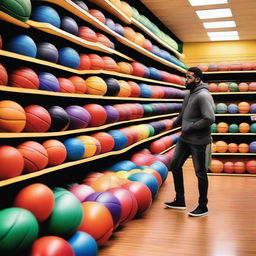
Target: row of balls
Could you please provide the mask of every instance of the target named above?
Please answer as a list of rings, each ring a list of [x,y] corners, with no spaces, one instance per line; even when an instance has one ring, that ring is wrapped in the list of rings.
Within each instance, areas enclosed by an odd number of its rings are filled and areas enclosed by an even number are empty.
[[[229,143],[229,144],[224,141],[217,141],[212,143],[212,152],[224,153],[228,152],[233,153],[238,153],[236,152],[243,153],[256,153],[256,141],[252,141],[250,144],[244,143],[240,143],[239,145],[236,143]]]
[[[13,101],[8,100],[0,101],[0,132],[34,132],[61,131],[79,129],[90,127],[96,127],[108,124],[129,120],[133,120],[148,116],[171,113],[180,111],[181,107],[181,103],[150,103],[152,104],[128,103],[102,106],[98,104],[87,104],[83,106],[73,105],[69,106],[64,109],[59,106],[52,106],[47,109],[39,105],[29,105],[24,108],[19,104]]]
[[[256,82],[252,82],[248,83],[244,82],[239,83],[233,82],[225,83],[227,82],[223,82],[219,83],[208,83],[208,88],[210,92],[241,92],[256,91]]]
[[[35,141],[26,141],[17,146],[16,148],[11,146],[6,145],[0,146],[0,156],[2,164],[0,168],[0,179],[6,179],[18,176],[22,173],[32,173],[43,169],[48,166],[54,166],[62,164],[65,161],[74,161],[90,157],[115,150],[120,150],[139,141],[171,129],[173,123],[173,119],[167,119],[161,121],[127,127],[119,130],[112,130],[108,132],[100,132],[90,136],[82,135],[72,138],[65,139],[63,142],[56,140],[47,140],[41,144]]]
[[[243,71],[250,70],[256,70],[256,62],[246,62],[234,61],[232,62],[223,62],[216,64],[218,63],[205,64],[207,63],[201,63],[197,65],[203,72],[212,71],[240,71],[245,70]]]
[[[214,133],[229,133],[227,132],[234,133],[239,133],[237,132],[243,133],[247,133],[251,132],[252,133],[256,133],[256,123],[254,123],[250,125],[249,123],[243,122],[238,125],[234,123],[230,124],[229,124],[225,122],[219,122],[218,124],[214,123],[211,126],[211,132]]]
[[[220,173],[224,172],[227,173],[231,173],[242,174],[246,172],[252,174],[256,174],[256,161],[254,160],[247,160],[249,161],[243,160],[238,161],[236,160],[226,160],[212,159],[209,169],[212,173]]]
[[[40,72],[38,75],[33,69],[25,67],[21,67],[10,72],[9,77],[4,66],[0,63],[0,85],[7,85],[14,87],[32,89],[36,89],[57,92],[72,93],[113,96],[122,97],[131,97],[154,98],[184,98],[184,92],[180,89],[169,87],[154,85],[150,85],[143,83],[138,83],[131,81],[119,80],[112,78],[108,78],[104,80],[98,76],[91,76],[85,79],[79,76],[72,76],[68,78],[60,77],[58,78],[50,72]]]
[[[222,114],[224,114],[228,112],[232,114],[241,113],[239,114],[256,113],[256,103],[253,103],[251,104],[247,102],[244,101],[237,104],[232,103],[227,106],[225,103],[220,103],[216,104],[215,109],[215,113]]]

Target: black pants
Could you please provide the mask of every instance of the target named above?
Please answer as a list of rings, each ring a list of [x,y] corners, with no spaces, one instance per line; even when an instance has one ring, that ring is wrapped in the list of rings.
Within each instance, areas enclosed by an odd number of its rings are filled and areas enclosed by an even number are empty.
[[[184,163],[191,154],[192,156],[193,164],[198,181],[199,199],[199,206],[206,206],[208,202],[207,194],[208,192],[208,183],[207,170],[211,153],[210,144],[206,145],[198,145],[190,144],[185,142],[180,139],[177,143],[173,159],[171,161],[170,168],[173,174],[175,188],[176,194],[176,200],[184,200],[184,193],[183,170],[182,168]]]

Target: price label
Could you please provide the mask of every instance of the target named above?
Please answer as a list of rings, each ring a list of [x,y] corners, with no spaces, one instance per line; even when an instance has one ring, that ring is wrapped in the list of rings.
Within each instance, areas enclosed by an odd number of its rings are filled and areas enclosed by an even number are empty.
[[[251,115],[251,120],[254,121],[256,121],[256,115],[252,116]]]

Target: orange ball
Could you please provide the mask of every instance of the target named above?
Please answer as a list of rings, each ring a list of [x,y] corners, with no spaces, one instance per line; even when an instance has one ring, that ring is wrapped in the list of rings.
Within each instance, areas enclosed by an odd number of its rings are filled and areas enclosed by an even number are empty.
[[[106,23],[106,19],[103,13],[100,11],[96,9],[91,9],[90,8],[89,13],[104,24]]]
[[[249,160],[251,161],[247,161],[246,164],[246,169],[248,173],[252,174],[256,174],[256,161],[254,160]]]
[[[131,41],[133,41],[136,36],[136,33],[132,28],[128,27],[123,27],[124,31],[124,37]]]
[[[107,56],[103,56],[102,59],[104,63],[104,70],[112,71],[116,71],[117,69],[117,64],[114,60],[113,58]]]
[[[58,78],[58,80],[60,88],[60,92],[67,93],[75,93],[76,90],[74,85],[73,84],[69,79],[65,78]]]
[[[230,64],[226,62],[221,62],[223,63],[219,63],[218,66],[218,70],[221,71],[226,71],[230,70]]]
[[[100,203],[96,202],[84,202],[83,204],[82,202],[83,214],[83,218],[78,230],[81,231],[85,232],[91,235],[96,241],[98,245],[102,245],[105,244],[112,234],[113,230],[113,226],[114,226],[111,213],[109,211],[105,206]]]
[[[247,102],[240,102],[238,105],[238,109],[239,113],[243,114],[247,114],[250,110],[250,104]]]
[[[11,146],[3,145],[4,146],[0,146],[0,164],[1,162],[0,169],[0,180],[7,179],[18,176],[22,173],[24,166],[24,160],[22,154],[15,148]]]
[[[130,86],[126,81],[122,80],[118,80],[118,82],[120,86],[120,90],[117,95],[119,97],[129,97],[131,94],[131,88]]]
[[[117,65],[117,71],[121,73],[127,74],[131,74],[133,73],[133,69],[132,65],[126,62],[118,62]]]
[[[136,32],[135,38],[133,40],[134,43],[142,47],[143,47],[145,41],[145,37],[140,33]]]
[[[208,71],[218,71],[218,65],[215,63],[210,63],[208,66]]]
[[[107,85],[103,79],[97,76],[91,76],[85,80],[87,88],[87,92],[88,94],[99,95],[105,95],[107,91]]]
[[[211,152],[214,153],[216,152],[216,145],[217,144],[213,143],[211,145]]]
[[[80,140],[81,140],[84,145],[85,149],[85,154],[84,152],[83,158],[85,158],[90,157],[95,155],[97,150],[97,147],[94,140],[93,140],[91,136],[88,136],[83,135],[76,137],[76,138]]]
[[[78,68],[80,70],[90,70],[91,68],[91,61],[90,57],[86,54],[80,54],[80,64]]]
[[[92,136],[97,139],[100,143],[101,147],[101,152],[99,153],[105,153],[111,151],[114,147],[115,142],[112,136],[109,134],[105,132],[99,132],[92,135]]]
[[[104,64],[105,66],[104,62],[100,56],[96,54],[88,54],[89,59],[90,57],[90,62],[91,64],[90,69],[95,70],[100,70],[102,69],[103,71],[104,67]]]
[[[242,68],[242,66],[240,62],[238,61],[234,61],[230,63],[230,70],[233,71],[240,71]]]
[[[246,143],[240,143],[238,147],[238,151],[241,153],[245,153],[249,152],[249,145]]]
[[[217,124],[217,131],[220,133],[224,133],[228,132],[229,128],[229,125],[228,124],[224,122],[221,122]]]
[[[212,159],[211,164],[209,166],[209,170],[214,173],[220,173],[222,172],[224,167],[222,162],[221,161],[216,159]]]
[[[236,161],[238,162],[234,162],[234,172],[238,174],[241,174],[245,172],[245,163],[241,161]]]
[[[41,222],[45,220],[49,217],[53,210],[54,206],[54,196],[52,190],[45,185],[40,183],[35,183],[25,187],[21,190],[18,193],[15,198],[14,202],[14,206],[26,209],[33,213],[39,222]]]
[[[248,123],[242,122],[244,123],[240,123],[239,126],[239,131],[242,133],[248,133],[250,130],[250,125]]]
[[[208,86],[209,91],[212,92],[218,92],[219,91],[218,86],[216,83],[209,83]]]
[[[91,184],[99,178],[105,175],[101,172],[93,172],[88,174],[87,174],[85,178],[83,179],[82,183],[90,186]]]
[[[245,62],[241,64],[242,68],[242,70],[251,70],[252,68],[252,63],[246,62]]]
[[[52,139],[50,140],[46,140],[46,141],[42,143],[42,145],[46,150],[48,154],[48,166],[55,166],[61,164],[65,161],[67,154],[66,148],[65,147],[63,143],[57,140]]]
[[[218,88],[219,92],[228,92],[229,90],[229,85],[226,83],[223,82],[218,84]]]
[[[238,88],[239,91],[242,92],[247,92],[249,88],[249,85],[247,83],[243,82],[241,83],[239,83]]]
[[[96,34],[93,30],[88,27],[84,26],[80,26],[79,29],[79,37],[80,37],[88,41],[93,42],[97,42],[97,38]]]
[[[0,101],[0,132],[17,132],[15,133],[21,132],[24,128],[26,124],[26,115],[24,110],[22,106],[17,103],[13,101],[7,100],[4,100]]]
[[[238,150],[238,145],[235,143],[229,143],[228,146],[227,151],[228,149],[228,152],[232,153],[236,153]]]
[[[220,153],[225,153],[227,150],[227,143],[223,141],[217,141],[216,144],[216,151]]]
[[[228,161],[224,163],[224,168],[223,169],[225,173],[233,173],[234,171],[234,166],[233,162]]]
[[[20,152],[22,155],[24,159],[24,172],[29,173],[33,172],[38,171],[46,167],[48,163],[48,154],[46,150],[42,145],[37,142],[33,141],[26,141],[18,146],[17,148]]]
[[[86,83],[84,79],[78,76],[73,76],[68,79],[71,81],[75,88],[75,93],[82,94],[86,93],[87,89]]]
[[[120,1],[121,5],[121,10],[124,14],[130,18],[132,17],[132,10],[131,6],[127,3],[123,1]]]
[[[203,72],[207,72],[208,70],[208,64],[202,63],[201,63],[196,66]]]
[[[249,91],[256,91],[256,82],[253,82],[249,83],[249,89],[248,87]]]
[[[91,116],[91,121],[90,119],[89,126],[91,127],[100,126],[104,124],[105,124],[107,117],[107,113],[105,109],[105,108],[98,104],[87,104],[83,106],[84,109],[88,111]]]
[[[103,34],[99,33],[96,33],[97,39],[97,43],[100,43],[106,46],[107,47],[111,48],[112,44],[112,43],[108,37]]]

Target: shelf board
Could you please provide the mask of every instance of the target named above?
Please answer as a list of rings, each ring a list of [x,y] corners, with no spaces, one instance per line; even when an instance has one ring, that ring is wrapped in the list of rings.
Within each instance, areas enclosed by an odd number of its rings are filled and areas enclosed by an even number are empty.
[[[133,18],[131,18],[132,24],[133,24],[143,31],[159,43],[167,49],[173,52],[178,58],[185,57],[185,55],[179,52],[175,49],[173,48],[163,41],[153,33],[146,27],[141,23],[135,19]]]
[[[222,116],[226,117],[239,116],[251,116],[256,115],[252,113],[250,114],[231,114],[227,113],[229,114],[215,114],[215,116]]]
[[[30,25],[13,17],[2,11],[0,11],[0,19],[7,22],[14,24],[27,29],[30,28]]]
[[[256,177],[256,174],[250,174],[244,173],[246,174],[241,174],[229,173],[231,174],[227,173],[209,173],[211,172],[207,173],[207,175],[212,176],[231,176],[246,177]]]
[[[163,154],[167,152],[176,147],[176,144],[173,145],[165,150],[159,153],[160,154],[162,155]]]
[[[252,136],[250,135],[256,136],[256,133],[211,133],[211,135],[223,135],[227,136],[228,135],[232,136],[234,135],[238,135],[249,136],[247,135]]]
[[[255,155],[256,157],[256,153],[212,153],[212,156],[219,155],[223,155],[223,156],[227,155],[234,156],[254,156]]]
[[[127,24],[131,24],[131,19],[120,10],[114,5],[109,1],[107,0],[94,0],[90,2],[92,2],[97,5],[103,9],[107,11],[112,15],[116,16],[118,18],[123,22]]]
[[[6,186],[12,184],[22,181],[37,177],[42,175],[66,168],[73,166],[100,159],[102,159],[109,156],[119,155],[124,153],[137,146],[149,141],[156,139],[160,137],[168,134],[174,131],[176,131],[177,127],[175,129],[167,131],[151,137],[145,139],[137,142],[121,150],[108,152],[106,153],[87,158],[70,162],[64,163],[60,165],[48,168],[35,172],[22,175],[12,178],[0,181],[0,187]]]
[[[105,32],[110,34],[115,37],[118,41],[127,46],[135,50],[152,59],[161,63],[166,66],[170,67],[177,70],[182,73],[186,73],[186,70],[172,63],[165,60],[165,59],[161,58],[141,47],[135,44],[124,37],[115,32],[109,28],[104,24],[98,20],[89,13],[84,10],[80,7],[70,0],[36,0],[39,1],[49,2],[62,7],[89,23]]]
[[[136,119],[123,121],[109,124],[97,127],[92,127],[80,129],[63,131],[57,132],[53,132],[33,133],[25,133],[27,132],[21,133],[6,133],[0,132],[0,138],[18,138],[43,137],[47,137],[64,136],[72,134],[76,134],[85,132],[89,132],[102,130],[115,126],[123,124],[127,124],[131,123],[132,124],[138,122],[152,120],[159,118],[166,118],[179,115],[177,114],[179,113],[170,113],[172,114],[168,114],[153,116]]]
[[[65,93],[59,92],[55,92],[42,90],[28,89],[24,88],[20,88],[5,86],[0,86],[0,91],[7,92],[18,93],[33,94],[49,96],[61,97],[76,98],[94,99],[103,100],[111,100],[132,101],[140,101],[151,102],[151,104],[153,99],[155,103],[156,102],[169,102],[167,103],[176,102],[183,102],[183,99],[159,99],[153,98],[155,99],[149,98],[143,98],[123,97],[103,96],[99,95],[83,94]]]
[[[203,74],[211,75],[211,74],[215,75],[213,74],[237,74],[235,73],[239,74],[254,73],[256,73],[256,70],[248,70],[246,71],[221,71],[207,72],[203,72]]]
[[[228,95],[245,95],[256,94],[256,91],[251,91],[253,92],[211,92],[211,95],[223,95],[221,96]]]

